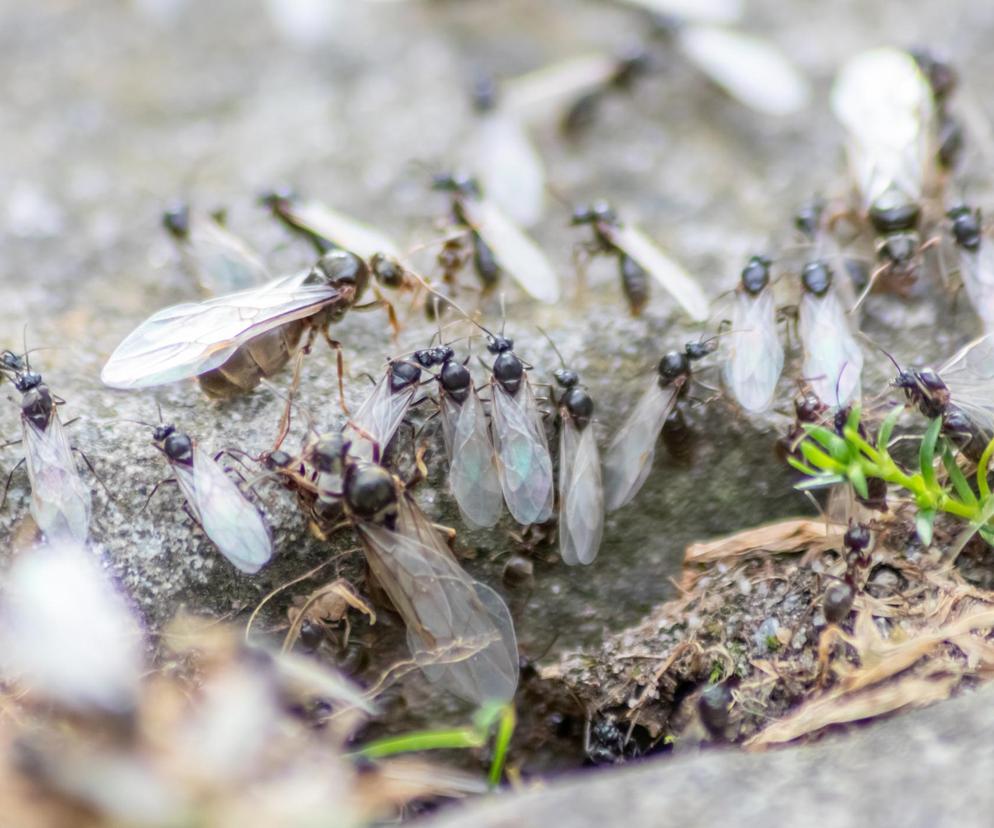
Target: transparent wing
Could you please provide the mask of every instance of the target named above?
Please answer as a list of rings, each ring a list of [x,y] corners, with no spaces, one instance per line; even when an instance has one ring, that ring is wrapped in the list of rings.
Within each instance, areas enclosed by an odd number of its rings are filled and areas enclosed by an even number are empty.
[[[731,331],[726,338],[727,358],[723,368],[724,381],[744,410],[756,413],[767,410],[771,404],[784,361],[784,352],[777,333],[773,292],[768,288],[755,298],[742,291],[737,291]]]
[[[373,524],[361,523],[358,528],[370,569],[406,623],[412,654],[429,679],[468,702],[478,705],[488,700],[507,700],[513,697],[518,681],[518,655],[512,620],[505,604],[493,591],[474,581],[456,562],[452,556],[409,536]]]
[[[194,213],[190,219],[190,230],[185,239],[180,242],[180,246],[202,288],[209,293],[217,296],[252,288],[272,280],[272,276],[261,257],[243,241],[210,216]]]
[[[388,367],[384,375],[376,384],[373,390],[350,419],[350,424],[345,427],[346,437],[352,441],[352,455],[367,462],[372,459],[372,440],[378,447],[382,456],[411,406],[419,386],[414,384],[396,392],[391,389],[391,373]]]
[[[582,432],[577,430],[569,416],[563,419],[560,443],[560,490],[559,523],[560,550],[563,561],[568,565],[589,564],[597,557],[603,533],[604,519],[604,491],[602,483],[600,458],[593,427],[590,423]]]
[[[654,13],[688,22],[713,23],[734,23],[742,18],[744,9],[741,0],[621,0],[624,4],[639,7]]]
[[[446,441],[449,448],[449,483],[463,518],[474,527],[490,527],[495,525],[501,514],[503,506],[503,495],[487,419],[482,405],[475,392],[471,392],[461,406],[443,394],[441,404],[442,409],[443,431],[450,434]]]
[[[686,27],[679,32],[679,41],[686,56],[735,99],[758,112],[773,115],[785,115],[800,111],[809,105],[811,97],[810,84],[798,68],[770,42],[735,30],[711,26],[696,25]]]
[[[674,406],[679,389],[675,387],[661,388],[654,375],[649,381],[649,386],[615,436],[605,452],[604,473],[604,487],[607,511],[613,511],[629,503],[641,488],[651,470],[655,452],[655,446],[665,420]]]
[[[557,113],[583,95],[608,83],[617,74],[618,60],[606,54],[589,54],[558,62],[510,80],[501,87],[501,107],[509,114],[529,120],[543,117],[551,112]]]
[[[821,401],[831,406],[843,406],[860,398],[863,354],[850,329],[846,315],[834,291],[829,291],[824,297],[816,297],[806,292],[800,301],[799,330],[804,351],[803,376]]]
[[[930,86],[911,55],[898,49],[882,48],[861,53],[845,64],[838,75],[832,89],[830,102],[835,116],[847,132],[847,153],[852,174],[863,198],[864,209],[869,209],[887,190],[895,190],[915,203],[921,199],[927,170],[934,155],[934,102]]]
[[[281,206],[280,213],[290,223],[304,231],[345,249],[367,260],[377,253],[400,260],[402,256],[400,249],[394,241],[378,230],[345,214],[330,208],[320,202],[307,200],[290,200],[285,206]]]
[[[994,334],[988,334],[971,342],[959,351],[938,370],[939,375],[948,387],[954,404],[976,425],[988,436],[994,435]]]
[[[687,273],[684,268],[662,251],[657,245],[638,229],[630,225],[611,226],[609,233],[611,242],[626,253],[652,275],[656,281],[672,295],[695,321],[706,321],[709,314],[709,302],[699,285]]]
[[[525,525],[544,522],[551,517],[554,494],[552,464],[544,429],[540,427],[540,416],[528,383],[524,382],[516,397],[512,396],[496,380],[492,384],[492,429],[499,477],[505,501],[511,514],[518,523]]]
[[[463,205],[466,216],[470,223],[493,251],[500,267],[511,275],[528,294],[542,302],[556,303],[560,296],[559,279],[551,264],[536,243],[519,228],[489,199],[464,199]]]
[[[242,572],[255,574],[272,558],[273,547],[270,529],[259,512],[217,462],[196,445],[192,473],[192,498],[188,497],[205,533],[231,563]]]
[[[959,266],[960,278],[970,301],[988,333],[994,332],[994,243],[984,238],[979,249],[975,251],[959,248]]]
[[[68,439],[57,413],[53,412],[45,429],[40,431],[30,420],[22,418],[22,432],[26,465],[31,487],[31,514],[38,526],[52,542],[60,539],[86,542],[91,511],[90,493],[79,475]]]
[[[541,218],[544,211],[546,179],[544,166],[539,155],[520,120],[500,108],[476,118],[474,139],[470,142],[468,167],[478,177],[485,193],[513,222],[525,227],[534,226]]]
[[[277,278],[258,288],[227,295],[197,303],[185,303],[164,309],[151,316],[129,335],[115,350],[101,372],[101,379],[108,386],[127,389],[147,387],[192,377],[221,366],[244,342],[291,321],[311,316],[341,295],[338,289],[327,285],[305,283],[310,272],[304,271],[295,275]]]

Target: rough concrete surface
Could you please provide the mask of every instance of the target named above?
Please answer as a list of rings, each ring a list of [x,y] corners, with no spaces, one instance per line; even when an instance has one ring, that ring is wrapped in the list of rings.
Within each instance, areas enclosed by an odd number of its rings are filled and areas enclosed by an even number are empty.
[[[247,611],[267,592],[354,543],[344,535],[328,546],[310,538],[291,498],[274,487],[264,493],[278,548],[276,561],[253,579],[238,575],[205,540],[167,487],[141,512],[141,504],[166,470],[145,429],[128,420],[155,421],[156,409],[213,449],[234,446],[255,454],[270,445],[284,401],[266,389],[225,404],[209,403],[192,382],[134,394],[103,389],[97,375],[111,349],[156,308],[198,296],[157,222],[162,208],[179,196],[205,207],[228,206],[231,229],[250,239],[277,272],[301,267],[310,254],[271,222],[253,201],[262,189],[286,183],[372,222],[412,246],[437,238],[444,201],[428,191],[429,171],[450,165],[472,123],[465,91],[478,67],[510,75],[589,50],[617,50],[647,36],[637,17],[619,4],[578,0],[378,3],[332,2],[327,25],[290,33],[273,23],[274,2],[101,1],[76,4],[52,1],[0,6],[0,77],[5,78],[0,134],[0,346],[18,348],[24,331],[36,365],[60,397],[74,444],[86,452],[115,501],[95,484],[92,544],[156,630],[180,605],[226,617]],[[571,201],[608,196],[680,258],[713,296],[732,288],[747,254],[792,244],[790,212],[814,192],[844,191],[839,135],[824,98],[834,68],[852,52],[881,42],[930,43],[954,56],[982,113],[986,80],[994,69],[994,7],[968,0],[945,4],[780,2],[750,1],[746,27],[772,37],[814,79],[816,98],[811,111],[777,120],[741,108],[674,56],[630,94],[609,98],[586,136],[567,143],[550,124],[534,133],[556,192]],[[600,638],[605,629],[621,629],[673,592],[669,581],[688,542],[809,508],[772,457],[772,440],[782,415],[751,424],[721,400],[688,412],[697,432],[697,454],[688,465],[659,452],[655,473],[636,504],[610,517],[600,558],[593,568],[566,570],[552,551],[537,561],[534,587],[508,594],[526,655]],[[544,382],[558,363],[533,326],[541,324],[582,372],[596,399],[603,435],[617,425],[661,353],[701,333],[676,321],[673,302],[657,290],[643,320],[627,317],[610,262],[591,266],[587,294],[576,291],[567,210],[553,199],[536,233],[567,284],[567,299],[555,308],[538,308],[508,287],[508,327]],[[778,788],[783,798],[814,804],[828,790],[874,790],[841,739],[830,745],[760,757],[708,753],[657,767],[661,777],[686,772],[685,783],[657,802],[653,766],[605,776],[596,790],[587,779],[522,801],[521,825],[528,809],[558,820],[577,788],[609,792],[581,818],[702,813],[745,821],[753,812],[730,795],[742,777],[798,780]],[[909,809],[924,788],[902,775],[944,758],[979,776],[978,748],[987,694],[900,719],[852,740],[853,750],[880,738],[881,799]],[[926,300],[902,309],[885,301],[869,306],[863,329],[906,359],[927,358],[972,334],[974,322]],[[391,345],[382,314],[351,314],[333,333],[346,344],[349,402],[355,405],[387,355],[423,344],[433,329],[416,321]],[[300,402],[324,428],[338,421],[333,357],[319,345],[305,364]],[[467,536],[472,571],[495,586],[511,546],[504,531]],[[18,470],[0,516],[0,547],[10,549],[26,529],[27,477]],[[456,519],[437,474],[418,496],[442,521]],[[0,391],[0,436],[14,438],[18,430],[16,396],[6,383]],[[906,750],[901,737],[916,738],[909,721],[942,737]],[[775,807],[758,784],[742,802]],[[16,444],[0,453],[4,473],[19,460]],[[886,376],[886,360],[868,356],[869,376]],[[488,807],[509,815],[518,800],[510,796]],[[362,576],[355,555],[343,560],[343,574]],[[483,305],[487,322],[499,324],[498,302]],[[977,173],[965,187],[981,197],[985,176]],[[783,380],[784,411],[797,368]]]

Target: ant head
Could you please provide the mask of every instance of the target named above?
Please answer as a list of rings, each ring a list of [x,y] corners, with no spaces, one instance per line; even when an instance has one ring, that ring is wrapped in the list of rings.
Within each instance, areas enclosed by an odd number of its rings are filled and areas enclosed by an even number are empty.
[[[188,204],[184,202],[179,202],[165,209],[162,215],[162,223],[165,228],[170,234],[179,239],[185,238],[189,234],[190,226],[190,208]]]
[[[480,197],[481,189],[477,180],[472,176],[464,172],[459,171],[450,173],[437,173],[432,176],[432,189],[442,191],[451,192],[465,196]]]
[[[817,233],[820,226],[825,207],[823,199],[816,198],[801,207],[795,215],[794,220],[794,227],[809,239],[813,239]]]
[[[502,335],[488,335],[487,349],[490,353],[499,354],[513,350],[513,340]]]
[[[31,370],[27,370],[17,375],[14,380],[15,387],[19,392],[24,393],[39,386],[42,382],[42,378],[40,374]]]
[[[718,337],[712,337],[706,340],[690,342],[685,345],[685,352],[689,360],[699,360],[712,353],[718,348]]]
[[[175,426],[171,424],[164,424],[154,428],[153,435],[153,441],[160,443],[175,432]]]
[[[554,378],[558,385],[564,389],[576,386],[579,381],[579,375],[571,369],[565,368],[559,368],[554,373]]]

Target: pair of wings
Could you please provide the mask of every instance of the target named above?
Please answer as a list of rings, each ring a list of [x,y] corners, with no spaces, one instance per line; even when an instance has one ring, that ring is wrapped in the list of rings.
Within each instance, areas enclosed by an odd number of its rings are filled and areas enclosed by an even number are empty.
[[[512,619],[506,605],[496,592],[471,578],[456,561],[438,531],[402,490],[398,499],[398,517],[395,531],[370,522],[360,522],[357,527],[370,569],[405,621],[409,647],[415,660],[430,680],[468,702],[478,705],[491,700],[508,700],[513,697],[518,682],[518,653]]]
[[[552,515],[554,492],[552,463],[542,418],[529,383],[525,377],[516,395],[512,396],[496,379],[491,379],[491,426],[500,483],[509,512],[519,524],[526,526],[547,521]]]
[[[559,489],[559,537],[561,557],[567,565],[590,564],[597,556],[602,539],[604,522],[604,490],[602,482],[600,457],[592,422],[580,431],[568,413],[561,410]]]
[[[192,466],[180,463],[172,463],[173,472],[192,512],[208,537],[231,563],[242,572],[254,575],[272,558],[273,544],[270,529],[260,513],[218,463],[195,443]]]
[[[928,81],[911,55],[898,49],[880,48],[861,53],[845,64],[834,81],[830,101],[835,117],[847,132],[847,150],[851,171],[862,198],[864,209],[871,208],[888,190],[895,190],[914,204],[920,201],[935,154],[934,97]]]
[[[805,291],[800,303],[798,328],[804,351],[803,376],[819,399],[828,405],[841,407],[860,399],[863,353],[850,328],[847,316],[834,289],[830,289],[823,297],[817,297]]]
[[[743,290],[736,291],[731,330],[725,340],[727,350],[723,370],[724,383],[744,410],[754,413],[762,412],[770,408],[784,363],[784,351],[779,339],[776,326],[776,312],[773,292],[768,286],[757,296],[752,296]]]
[[[605,504],[608,511],[613,511],[629,503],[639,491],[650,473],[655,453],[655,446],[665,421],[676,403],[680,388],[675,384],[664,387],[660,386],[657,376],[653,375],[648,381],[648,387],[615,436],[606,451],[606,459],[603,467],[604,479]]]
[[[91,513],[91,495],[79,474],[68,438],[57,412],[54,408],[45,428],[41,430],[27,418],[22,417],[22,432],[26,465],[31,487],[31,513],[36,523],[50,541],[69,539],[82,543],[86,541]]]
[[[602,222],[597,226],[599,231],[612,245],[625,253],[651,274],[656,281],[675,298],[694,321],[707,321],[709,314],[709,301],[701,288],[682,266],[665,253],[639,229],[633,225]]]
[[[467,399],[460,404],[442,391],[440,401],[442,428],[449,461],[449,484],[461,514],[465,521],[474,527],[492,527],[497,523],[503,510],[503,495],[488,421],[482,403],[472,387]]]
[[[243,345],[252,339],[288,323],[311,316],[343,297],[340,289],[328,285],[308,282],[310,271],[306,270],[293,275],[276,278],[258,287],[194,303],[184,303],[166,308],[152,315],[127,336],[115,350],[101,372],[101,380],[110,387],[125,389],[143,388],[194,377],[220,367]]]

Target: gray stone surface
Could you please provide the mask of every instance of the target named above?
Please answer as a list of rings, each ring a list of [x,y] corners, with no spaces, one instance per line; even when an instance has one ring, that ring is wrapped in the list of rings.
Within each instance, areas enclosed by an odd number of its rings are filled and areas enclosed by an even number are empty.
[[[823,739],[819,744],[750,755],[733,749],[711,749],[690,755],[659,758],[626,768],[572,774],[545,787],[456,807],[423,824],[438,828],[525,828],[564,825],[576,828],[615,826],[642,828],[725,826],[778,826],[844,828],[851,826],[902,826],[906,828],[989,826],[994,805],[994,789],[990,782],[994,769],[994,688],[985,688],[971,695]]]

